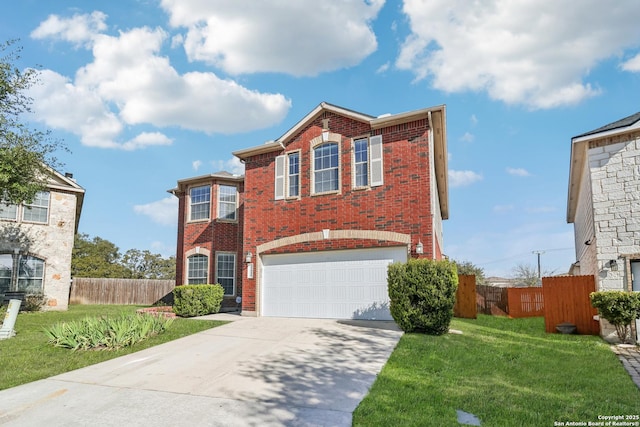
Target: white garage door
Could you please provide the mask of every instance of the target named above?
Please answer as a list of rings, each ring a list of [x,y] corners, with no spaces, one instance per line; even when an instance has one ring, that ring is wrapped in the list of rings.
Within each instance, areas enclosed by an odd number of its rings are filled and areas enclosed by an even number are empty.
[[[387,265],[396,261],[406,262],[408,250],[404,247],[362,249],[289,254],[267,255],[263,257],[262,294],[262,316],[323,318],[392,320],[388,309],[387,274]]]

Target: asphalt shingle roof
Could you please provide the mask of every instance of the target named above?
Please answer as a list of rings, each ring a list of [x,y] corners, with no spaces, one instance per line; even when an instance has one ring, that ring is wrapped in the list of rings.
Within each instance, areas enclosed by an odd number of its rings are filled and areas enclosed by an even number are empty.
[[[637,113],[606,125],[588,132],[576,136],[573,138],[577,138],[609,131],[621,128],[628,127],[634,124],[640,120],[640,112]]]

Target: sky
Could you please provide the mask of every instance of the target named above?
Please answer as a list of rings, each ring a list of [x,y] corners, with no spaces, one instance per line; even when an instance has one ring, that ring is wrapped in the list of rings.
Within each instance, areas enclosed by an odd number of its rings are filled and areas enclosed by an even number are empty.
[[[460,0],[293,0],[114,0],[107,2],[22,0],[4,6],[0,18],[0,42],[16,39],[22,51],[16,67],[40,69],[40,83],[30,89],[34,113],[23,119],[37,129],[48,129],[70,149],[57,155],[86,192],[79,232],[113,241],[123,252],[133,248],[169,256],[176,253],[177,199],[167,192],[180,179],[222,171],[243,174],[243,165],[230,153],[278,138],[323,101],[373,116],[398,113],[446,104],[447,118],[450,217],[444,223],[444,253],[453,260],[470,262],[484,269],[486,276],[512,277],[517,264],[536,266],[539,251],[543,273],[564,274],[575,260],[572,224],[565,223],[571,138],[640,111],[640,8],[635,0],[600,1],[592,0],[485,0],[479,3]]]

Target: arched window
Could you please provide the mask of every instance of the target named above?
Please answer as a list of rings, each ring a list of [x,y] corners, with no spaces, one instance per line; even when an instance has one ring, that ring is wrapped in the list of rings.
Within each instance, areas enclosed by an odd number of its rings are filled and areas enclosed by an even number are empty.
[[[339,177],[339,168],[338,143],[326,143],[314,148],[313,152],[314,156],[314,193],[320,193],[334,191],[338,191]]]
[[[208,284],[208,256],[200,254],[192,255],[193,256],[188,257],[187,276],[187,284]]]

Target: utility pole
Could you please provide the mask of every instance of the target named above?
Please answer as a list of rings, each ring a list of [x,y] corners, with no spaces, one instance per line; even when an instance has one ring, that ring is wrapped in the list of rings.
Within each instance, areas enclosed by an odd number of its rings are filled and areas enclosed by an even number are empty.
[[[537,259],[538,277],[540,280],[541,276],[541,255],[545,253],[545,251],[543,250],[539,250],[535,251],[532,251],[532,253],[537,255]]]

